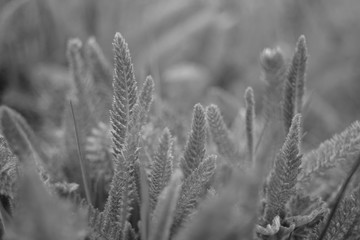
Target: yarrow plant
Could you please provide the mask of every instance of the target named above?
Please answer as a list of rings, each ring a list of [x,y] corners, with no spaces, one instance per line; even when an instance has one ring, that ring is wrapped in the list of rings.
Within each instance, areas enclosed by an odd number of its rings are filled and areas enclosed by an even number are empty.
[[[139,89],[127,43],[120,33],[116,33],[113,43],[114,55],[114,73],[93,37],[83,46],[80,40],[69,40],[67,54],[74,83],[73,94],[69,100],[71,108],[70,116],[64,110],[61,126],[65,140],[59,147],[61,154],[49,154],[43,147],[39,138],[19,113],[5,106],[0,107],[1,134],[0,139],[0,239],[17,239],[36,240],[40,239],[141,240],[257,239],[324,240],[351,240],[360,239],[360,186],[353,179],[359,179],[358,168],[360,164],[360,123],[356,122],[339,134],[321,144],[318,148],[307,153],[302,150],[302,112],[305,89],[308,52],[304,35],[299,38],[291,62],[287,65],[279,48],[263,50],[260,58],[267,86],[264,120],[255,115],[254,91],[250,86],[245,93],[245,114],[241,125],[244,135],[241,139],[236,139],[226,124],[219,108],[213,104],[205,107],[200,104],[194,106],[190,130],[184,147],[178,143],[176,130],[157,122],[158,118],[165,118],[172,114],[160,101],[154,100],[154,80],[149,75]],[[325,183],[330,176],[344,176],[345,172],[346,178],[336,178],[336,190]],[[104,97],[112,79],[112,101]],[[93,114],[99,108],[111,108],[109,114]],[[156,106],[161,112],[154,112],[151,105]],[[273,158],[270,150],[275,148],[277,152]],[[206,136],[210,136],[213,144],[209,144]],[[59,168],[55,161],[61,161],[63,165]],[[56,175],[57,170],[65,173]]]

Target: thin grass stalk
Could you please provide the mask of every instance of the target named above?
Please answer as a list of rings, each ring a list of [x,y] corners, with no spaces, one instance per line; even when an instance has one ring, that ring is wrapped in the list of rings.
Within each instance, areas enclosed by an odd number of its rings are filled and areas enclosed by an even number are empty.
[[[71,110],[74,123],[75,133],[76,138],[77,148],[78,157],[81,169],[82,178],[84,186],[85,194],[86,194],[86,198],[89,204],[92,204],[92,202],[89,188],[88,184],[88,180],[86,168],[84,160],[82,154],[80,145],[79,140],[78,130],[75,116],[73,108],[72,102],[70,101]]]

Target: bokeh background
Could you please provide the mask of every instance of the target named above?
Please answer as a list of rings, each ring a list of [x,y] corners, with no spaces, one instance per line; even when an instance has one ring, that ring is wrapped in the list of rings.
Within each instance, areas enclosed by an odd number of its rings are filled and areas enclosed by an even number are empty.
[[[257,104],[257,114],[261,117],[262,101],[266,85],[262,79],[262,73],[259,56],[263,48],[279,46],[288,60],[292,56],[297,38],[303,33],[307,39],[309,54],[306,97],[308,104],[304,114],[305,140],[305,148],[313,148],[360,117],[360,2],[356,0],[271,0],[89,0],[0,0],[0,102],[16,109],[24,115],[35,130],[40,129],[44,119],[53,107],[51,98],[61,89],[66,89],[71,81],[66,58],[66,48],[68,39],[76,37],[85,42],[89,37],[94,36],[104,52],[107,59],[112,62],[112,40],[115,32],[120,32],[128,42],[136,72],[138,82],[142,82],[147,74],[151,74],[155,78],[157,94],[169,102],[174,109],[185,115],[191,111],[194,104],[200,102],[207,104],[212,101],[219,105],[227,121],[231,122],[241,107],[244,107],[243,95],[247,86],[253,86]]]

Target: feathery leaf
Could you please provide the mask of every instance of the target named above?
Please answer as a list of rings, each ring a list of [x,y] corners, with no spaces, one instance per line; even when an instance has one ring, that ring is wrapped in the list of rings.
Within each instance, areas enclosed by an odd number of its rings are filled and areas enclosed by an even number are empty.
[[[105,229],[115,222],[119,222],[120,228],[124,229],[126,222],[129,218],[134,205],[133,204],[134,200],[138,200],[135,177],[135,163],[138,158],[138,147],[134,141],[131,145],[127,145],[125,151],[122,155],[115,167],[114,175],[112,181],[108,199],[105,206],[104,211],[105,219],[103,229]]]
[[[299,176],[299,181],[304,182],[308,182],[315,176],[325,172],[325,170],[335,167],[338,164],[342,162],[351,165],[354,161],[356,157],[360,152],[360,122],[356,121],[346,128],[342,133],[334,135],[331,139],[327,140],[321,144],[318,148],[304,155],[303,160],[302,167],[303,171]]]
[[[216,155],[210,155],[203,161],[199,165],[185,180],[181,188],[180,196],[177,205],[174,219],[174,223],[172,229],[172,233],[175,233],[182,225],[184,221],[185,221],[189,214],[193,212],[201,198],[206,192],[206,185],[210,180],[214,173],[216,165]]]
[[[184,228],[180,230],[178,234],[175,238],[177,240],[196,240],[200,239],[215,240],[238,239],[254,239],[254,230],[257,219],[258,198],[261,181],[258,180],[258,175],[251,169],[250,171],[242,173],[236,172],[231,178],[228,185],[223,189],[212,199],[206,200],[198,207],[198,211],[192,219],[192,220],[186,223]]]
[[[216,145],[218,150],[219,154],[234,163],[239,160],[236,159],[237,151],[230,137],[230,134],[226,126],[219,109],[216,105],[212,104],[206,108],[206,115],[212,138]]]
[[[163,132],[161,137],[159,146],[154,158],[151,169],[150,178],[150,185],[149,183],[151,209],[153,210],[157,204],[157,200],[159,195],[168,183],[170,179],[172,173],[173,159],[173,146],[172,148],[173,141],[171,137],[170,131],[166,128]]]
[[[134,126],[137,129],[133,129],[137,132],[140,131],[144,124],[146,124],[148,120],[148,116],[153,98],[154,88],[154,82],[151,76],[148,76],[145,80],[141,89],[135,106],[134,107],[134,112],[133,116],[132,121],[136,123]]]
[[[185,178],[187,178],[199,165],[203,160],[205,155],[206,130],[205,113],[203,108],[201,104],[196,104],[194,107],[192,123],[191,127],[191,131],[186,144],[183,158],[181,160],[180,165],[183,172]]]
[[[296,52],[295,52],[288,70],[287,77],[284,88],[283,103],[282,109],[283,113],[283,117],[285,128],[285,132],[288,133],[289,129],[290,129],[293,117],[294,117],[295,111],[296,92],[297,76],[299,61],[298,53]]]
[[[115,57],[113,87],[114,91],[112,108],[110,116],[113,129],[112,132],[114,146],[113,150],[116,161],[114,175],[112,181],[108,199],[104,209],[104,222],[103,229],[105,229],[113,223],[118,222],[121,229],[124,231],[126,222],[130,216],[134,200],[138,199],[137,194],[135,174],[135,163],[138,158],[138,146],[139,132],[130,134],[129,133],[137,123],[132,121],[133,113],[137,99],[137,89],[133,67],[128,47],[124,39],[120,33],[116,33],[113,44]]]
[[[114,92],[113,97],[112,109],[110,114],[114,147],[114,152],[116,156],[124,152],[127,133],[129,127],[130,117],[133,113],[133,109],[137,99],[137,87],[132,63],[128,46],[124,39],[120,33],[116,33],[113,44],[114,48],[114,66],[113,89]]]
[[[139,94],[139,105],[143,106],[143,108],[147,111],[149,111],[153,98],[154,86],[154,81],[152,77],[151,76],[147,76],[143,84],[143,86]]]
[[[358,156],[358,157],[352,168],[341,187],[338,193],[334,202],[333,206],[326,223],[323,229],[319,238],[319,240],[323,240],[323,239],[326,235],[333,220],[339,208],[338,208],[345,193],[347,188],[349,185],[353,177],[358,170],[360,166],[360,156]],[[353,191],[355,191],[355,199],[358,209],[356,210],[358,215],[357,218],[360,216],[359,211],[360,211],[359,204],[359,195],[360,197],[359,190],[360,186],[357,186],[357,189]],[[354,220],[352,224],[356,223],[355,222]]]
[[[328,227],[323,239],[326,240],[349,239],[347,237],[351,236],[351,232],[355,226],[356,220],[360,218],[360,186],[354,189],[350,196],[344,198],[340,205],[337,209]]]
[[[265,220],[269,223],[278,215],[282,220],[285,216],[285,205],[293,194],[295,190],[294,188],[297,182],[297,177],[300,171],[301,157],[299,150],[300,145],[301,115],[297,114],[294,118],[289,132],[283,145],[276,157],[274,170],[271,174],[266,194],[267,204],[265,211]]]

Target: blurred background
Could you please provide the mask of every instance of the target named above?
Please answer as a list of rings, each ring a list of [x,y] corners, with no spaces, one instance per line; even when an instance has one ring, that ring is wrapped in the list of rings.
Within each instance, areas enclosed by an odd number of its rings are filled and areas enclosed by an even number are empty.
[[[185,114],[191,111],[194,104],[200,102],[207,104],[211,102],[218,104],[228,122],[233,121],[239,109],[245,106],[243,99],[244,91],[248,85],[254,88],[257,105],[257,114],[261,114],[263,96],[265,92],[266,83],[262,80],[262,70],[259,57],[264,48],[280,47],[288,60],[292,57],[297,38],[302,34],[306,35],[309,54],[307,78],[307,107],[304,115],[305,137],[305,148],[314,148],[323,140],[342,130],[352,122],[360,117],[360,13],[360,2],[356,0],[271,0],[100,0],[0,0],[0,102],[16,109],[24,115],[35,130],[41,128],[43,120],[52,107],[51,98],[55,93],[67,88],[71,82],[66,55],[67,40],[71,38],[78,38],[84,42],[90,37],[95,37],[108,60],[112,63],[112,42],[115,32],[120,32],[128,42],[138,82],[142,82],[149,73],[156,80],[156,91],[162,98],[166,99],[175,110]]]

